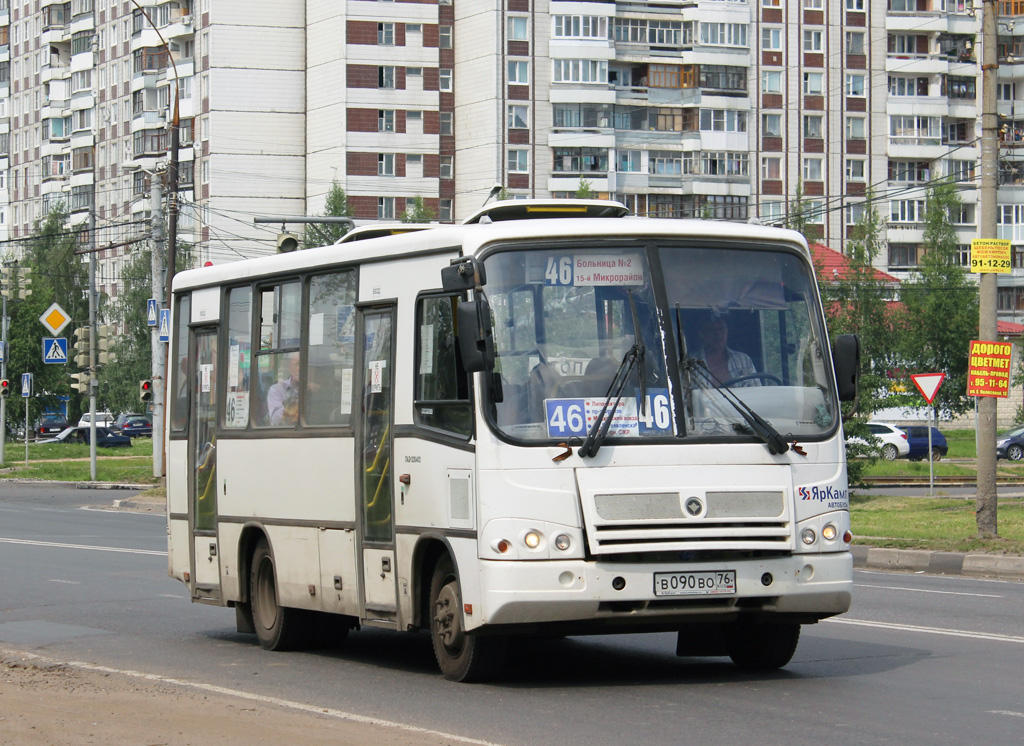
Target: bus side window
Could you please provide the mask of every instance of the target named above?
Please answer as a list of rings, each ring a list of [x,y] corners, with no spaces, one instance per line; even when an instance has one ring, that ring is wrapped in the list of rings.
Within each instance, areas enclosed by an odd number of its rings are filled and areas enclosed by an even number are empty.
[[[349,425],[351,416],[352,372],[354,367],[356,276],[352,269],[312,277],[309,281],[307,320],[308,329],[305,365],[306,395],[304,401],[303,425],[308,426],[330,426]]]
[[[224,428],[243,429],[247,427],[250,415],[250,403],[252,348],[251,340],[252,320],[252,289],[248,286],[231,289],[228,293],[228,345],[226,405],[224,409]],[[254,410],[258,413],[259,407],[254,405]]]
[[[417,301],[417,340],[414,402],[415,421],[419,425],[468,437],[472,432],[472,405],[470,399],[469,378],[463,369],[459,358],[454,321],[457,296],[424,296]]]
[[[178,296],[174,345],[172,380],[170,423],[173,432],[180,433],[186,431],[189,414],[190,372],[188,357],[190,312],[190,294]]]
[[[258,405],[254,401],[252,419],[254,427],[295,427],[298,421],[300,386],[299,350],[301,321],[300,311],[301,291],[299,282],[288,282],[261,289],[259,293],[258,327],[258,349],[255,354],[256,380],[251,385],[253,397],[258,397]]]

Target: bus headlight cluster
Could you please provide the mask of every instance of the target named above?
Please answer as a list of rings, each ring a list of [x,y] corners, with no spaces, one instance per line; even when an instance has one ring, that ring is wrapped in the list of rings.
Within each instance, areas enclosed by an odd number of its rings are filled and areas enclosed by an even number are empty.
[[[531,551],[543,550],[545,543],[545,536],[540,530],[530,529],[520,535],[520,541],[522,546]],[[571,537],[565,533],[559,533],[552,542],[553,547],[561,552],[567,552],[572,548],[573,544]],[[510,540],[502,538],[491,541],[491,547],[496,553],[504,555],[512,552],[514,544]]]

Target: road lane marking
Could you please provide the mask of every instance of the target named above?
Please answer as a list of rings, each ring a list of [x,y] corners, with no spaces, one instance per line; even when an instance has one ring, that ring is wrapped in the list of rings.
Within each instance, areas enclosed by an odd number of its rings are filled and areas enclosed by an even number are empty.
[[[889,586],[866,584],[858,584],[854,585],[859,588],[871,588],[887,590],[893,590],[950,595],[989,598],[1003,598],[1003,595],[946,591],[895,586]]]
[[[58,583],[65,584],[82,584],[78,581],[73,581],[61,579],[49,579],[48,582]]]
[[[1020,712],[1011,711],[1005,710],[992,710],[987,712],[987,714],[997,714],[1004,715],[1021,718],[1024,718],[1024,713]]]
[[[272,697],[205,683],[127,669],[119,669],[86,662],[51,658],[18,650],[0,648],[0,652],[6,656],[15,655],[25,659],[52,665],[63,665],[87,671],[109,674],[117,674],[155,683],[182,686],[212,693],[235,697],[261,704],[267,704],[298,711],[353,722],[442,738],[475,746],[503,746],[497,743],[404,723],[351,713],[340,710]]]
[[[830,618],[822,621],[831,623],[870,627],[883,629],[968,638],[973,639],[1024,644],[1024,637],[974,631],[939,628],[895,623],[875,622],[866,620]]]
[[[159,556],[167,556],[167,551],[162,551],[124,548],[101,546],[39,541],[0,537],[0,543],[60,548],[79,549],[120,553],[126,553]]]

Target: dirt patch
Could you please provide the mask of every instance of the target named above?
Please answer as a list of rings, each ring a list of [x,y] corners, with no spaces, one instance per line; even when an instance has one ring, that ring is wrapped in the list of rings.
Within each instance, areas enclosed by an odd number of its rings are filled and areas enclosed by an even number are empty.
[[[370,743],[383,745],[434,746],[465,742],[435,734],[347,720],[336,715],[296,712],[271,703],[254,702],[224,694],[199,691],[183,685],[143,681],[119,674],[110,674],[35,661],[14,655],[0,659],[0,746],[83,746],[94,743],[109,746],[186,746],[204,744],[223,746],[277,746],[300,743],[304,746],[361,746]]]

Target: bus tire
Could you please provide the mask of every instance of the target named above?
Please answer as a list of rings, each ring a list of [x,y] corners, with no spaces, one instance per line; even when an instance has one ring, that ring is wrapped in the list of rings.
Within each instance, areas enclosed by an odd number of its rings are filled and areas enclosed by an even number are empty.
[[[778,669],[789,663],[795,652],[800,637],[800,625],[796,623],[758,623],[752,624],[736,623],[726,634],[726,644],[729,656],[736,665],[745,670],[766,671]]]
[[[250,590],[250,599],[254,628],[260,644],[264,649],[276,651],[290,650],[299,647],[303,634],[302,611],[279,606],[277,600],[275,563],[266,538],[261,538],[257,544],[251,561]]]
[[[507,648],[507,638],[498,636],[480,636],[466,633],[463,626],[462,606],[460,585],[451,560],[448,556],[443,556],[434,567],[430,586],[430,630],[435,657],[442,672],[446,679],[458,682],[486,681],[492,679],[503,665]]]

